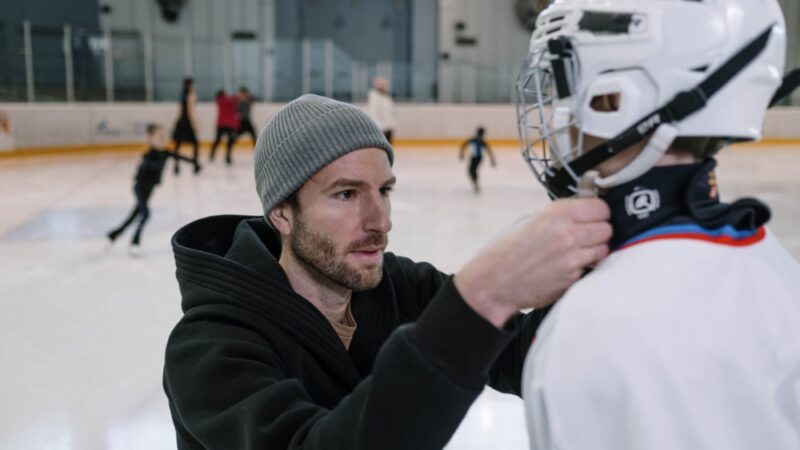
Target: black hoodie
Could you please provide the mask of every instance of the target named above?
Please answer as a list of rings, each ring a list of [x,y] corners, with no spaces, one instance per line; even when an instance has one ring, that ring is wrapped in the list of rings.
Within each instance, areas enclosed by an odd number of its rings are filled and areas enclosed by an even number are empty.
[[[166,351],[164,381],[180,449],[440,449],[446,444],[486,382],[501,391],[519,394],[522,364],[535,330],[547,311],[515,316],[503,331],[496,328],[473,311],[462,298],[449,277],[431,266],[387,253],[384,259],[384,276],[375,290],[353,293],[351,307],[358,326],[348,352],[325,317],[314,306],[292,290],[277,260],[281,241],[261,217],[217,216],[196,221],[179,230],[172,239],[184,314],[170,336]]]

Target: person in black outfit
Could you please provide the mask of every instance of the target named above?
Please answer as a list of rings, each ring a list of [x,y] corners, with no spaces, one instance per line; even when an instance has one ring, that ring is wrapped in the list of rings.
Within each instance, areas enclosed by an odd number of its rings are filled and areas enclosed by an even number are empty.
[[[166,133],[158,124],[148,124],[147,130],[149,149],[144,155],[135,175],[135,181],[133,190],[136,197],[136,203],[127,219],[121,225],[107,233],[108,239],[113,243],[138,217],[139,221],[131,242],[132,247],[138,247],[140,243],[142,230],[149,217],[148,201],[156,185],[160,183],[164,167],[168,158],[180,159],[191,162],[192,160],[179,155],[175,152],[171,152],[163,149],[166,145]]]
[[[478,168],[482,161],[484,150],[489,155],[492,167],[496,167],[496,162],[493,154],[490,148],[484,139],[485,131],[483,127],[479,127],[476,132],[476,135],[463,143],[460,148],[459,156],[459,160],[463,160],[465,150],[469,145],[471,158],[468,169],[468,174],[472,182],[475,193],[481,192],[478,182]]]
[[[163,380],[180,449],[241,449],[245,448],[326,450],[399,449],[442,449],[486,383],[502,391],[519,394],[523,359],[546,309],[583,272],[583,268],[606,255],[610,230],[607,207],[598,199],[563,200],[552,204],[538,216],[519,223],[514,231],[494,241],[452,277],[430,265],[385,252],[390,227],[390,196],[395,180],[391,167],[395,153],[376,123],[357,107],[319,96],[306,95],[288,104],[269,121],[257,142],[254,156],[257,189],[265,213],[255,217],[227,215],[201,219],[182,228],[172,238],[184,314],[167,341]],[[517,312],[524,307],[537,308],[527,314]]]
[[[245,134],[249,134],[252,138],[252,142],[255,143],[257,139],[256,131],[251,121],[251,111],[254,100],[247,87],[241,86],[238,95],[237,109],[239,117],[239,121],[238,138]]]
[[[194,162],[194,174],[200,173],[201,167],[198,156],[199,150],[199,143],[195,131],[195,114],[196,92],[195,94],[193,79],[189,78],[184,78],[180,104],[180,114],[173,130],[172,136],[174,143],[174,150],[176,154],[180,154],[180,145],[185,142],[193,145],[193,157],[190,161]],[[175,159],[174,174],[179,174],[180,170],[179,160]]]

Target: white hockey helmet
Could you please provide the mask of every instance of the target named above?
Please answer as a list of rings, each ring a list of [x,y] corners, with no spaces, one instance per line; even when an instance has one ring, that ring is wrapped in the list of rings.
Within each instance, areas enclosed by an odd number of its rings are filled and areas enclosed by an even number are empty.
[[[531,39],[529,53],[517,80],[517,114],[522,151],[531,168],[554,198],[574,195],[581,176],[618,152],[642,140],[648,140],[645,149],[629,164],[618,173],[594,180],[598,187],[610,187],[636,178],[649,170],[677,137],[714,137],[731,141],[760,139],[765,112],[781,82],[784,69],[786,41],[784,17],[777,0],[555,0],[539,17]],[[612,111],[594,109],[592,100],[602,96],[619,94],[618,106]],[[583,133],[609,140],[595,149],[583,149]]]

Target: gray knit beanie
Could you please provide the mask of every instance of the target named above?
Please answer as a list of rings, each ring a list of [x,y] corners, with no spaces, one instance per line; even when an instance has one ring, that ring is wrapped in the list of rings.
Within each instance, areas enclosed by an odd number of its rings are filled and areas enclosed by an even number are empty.
[[[268,122],[257,140],[254,157],[257,192],[261,200],[265,216],[269,215],[270,211],[297,190],[317,172],[338,158],[352,151],[367,148],[379,148],[386,151],[390,164],[393,164],[393,149],[378,126],[368,115],[353,105],[320,96],[308,94],[302,96],[283,107]]]

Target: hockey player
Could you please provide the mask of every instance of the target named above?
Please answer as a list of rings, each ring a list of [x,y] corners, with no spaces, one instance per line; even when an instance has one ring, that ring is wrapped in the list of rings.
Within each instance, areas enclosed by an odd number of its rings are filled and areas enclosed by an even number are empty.
[[[722,203],[714,172],[714,154],[730,142],[760,140],[765,112],[781,82],[784,69],[786,37],[783,15],[776,0],[706,0],[696,1],[620,0],[613,2],[559,0],[539,16],[525,66],[518,79],[520,131],[525,157],[552,197],[600,195],[612,211],[612,253],[559,300],[538,331],[526,361],[522,388],[532,449],[800,449],[800,267],[766,227],[771,210],[755,198]]]

